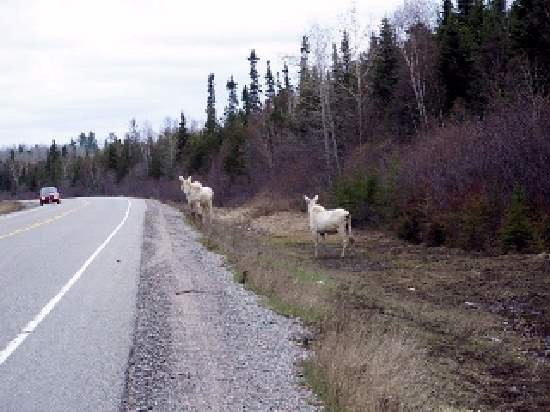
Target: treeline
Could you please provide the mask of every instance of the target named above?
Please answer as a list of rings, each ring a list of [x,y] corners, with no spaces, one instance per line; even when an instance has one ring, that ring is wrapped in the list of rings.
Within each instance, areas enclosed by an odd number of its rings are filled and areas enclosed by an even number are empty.
[[[431,1],[406,1],[392,18],[385,18],[365,42],[353,10],[347,26],[339,29],[336,41],[331,31],[317,26],[302,38],[299,56],[276,69],[268,60],[260,69],[260,55],[253,49],[249,55],[250,77],[240,88],[232,75],[224,81],[229,97],[223,104],[223,116],[218,117],[214,73],[208,76],[207,122],[202,130],[189,131],[182,113],[179,123],[170,122],[157,136],[150,130],[137,131],[135,120],[123,140],[111,135],[102,149],[73,156],[70,150],[59,155],[61,166],[58,178],[54,150],[41,166],[42,178],[90,193],[116,193],[176,197],[172,179],[180,173],[193,174],[214,187],[219,205],[244,200],[262,192],[299,199],[304,192],[320,191],[328,202],[349,208],[357,222],[388,225],[409,241],[454,245],[472,249],[490,249],[496,246],[529,250],[547,246],[550,241],[550,115],[550,3],[544,0],[516,0],[507,8],[505,0],[459,0],[455,6],[451,0],[444,0],[434,14]],[[22,176],[26,168],[9,159],[0,166],[0,185],[8,179],[33,188]]]

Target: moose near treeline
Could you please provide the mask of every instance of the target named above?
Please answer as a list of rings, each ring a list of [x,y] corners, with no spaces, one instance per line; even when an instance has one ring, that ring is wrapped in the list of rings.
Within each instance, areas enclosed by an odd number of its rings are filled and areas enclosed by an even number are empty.
[[[307,210],[309,222],[309,228],[314,240],[314,256],[318,258],[318,252],[319,236],[325,239],[327,234],[337,234],[341,237],[342,245],[341,258],[345,258],[345,250],[350,242],[351,236],[351,215],[349,211],[341,208],[328,210],[316,203],[319,198],[316,194],[311,200],[307,195],[303,195],[307,205]],[[212,188],[203,186],[199,181],[192,181],[192,177],[185,178],[179,175],[180,187],[186,197],[190,212],[192,216],[200,216],[203,224],[207,222],[211,225],[213,210],[213,200],[214,192]]]
[[[201,217],[203,225],[208,221],[209,225],[212,221],[214,191],[210,187],[206,187],[197,181],[192,182],[192,178],[190,175],[186,180],[183,176],[179,176],[179,180],[181,185],[181,189],[185,195],[192,215],[197,215]]]
[[[318,253],[319,235],[325,238],[327,234],[337,234],[341,237],[342,245],[341,258],[345,258],[345,250],[351,238],[351,215],[349,211],[340,208],[328,210],[322,206],[317,204],[318,198],[316,194],[311,200],[308,196],[304,195],[307,206],[309,221],[309,227],[314,239],[315,249],[314,254],[317,259]]]

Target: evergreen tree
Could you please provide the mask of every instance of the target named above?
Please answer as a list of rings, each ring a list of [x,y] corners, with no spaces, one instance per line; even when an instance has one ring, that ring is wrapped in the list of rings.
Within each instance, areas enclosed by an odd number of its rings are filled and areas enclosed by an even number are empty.
[[[504,15],[506,12],[506,0],[492,0],[491,3],[491,9],[495,12],[501,14],[499,15]]]
[[[300,68],[300,86],[299,84],[300,91],[300,95],[303,96],[306,89],[310,80],[310,73],[308,59],[309,61],[310,48],[308,36],[304,35],[302,39],[302,43],[300,51],[301,51]]]
[[[250,63],[250,78],[251,82],[250,85],[248,102],[252,113],[256,113],[260,112],[261,108],[260,94],[262,90],[259,83],[259,77],[257,69],[257,64],[260,59],[256,55],[255,49],[252,49],[248,60]]]
[[[283,72],[284,86],[284,88],[289,92],[292,86],[291,85],[289,74],[289,69],[287,64],[285,61],[284,66],[282,72]]]
[[[283,87],[281,82],[280,73],[278,70],[276,73],[276,80],[277,94],[279,94],[283,91]]]
[[[457,7],[459,12],[462,17],[466,18],[469,14],[472,7],[473,0],[457,0]]]
[[[474,54],[478,47],[475,38],[476,37],[468,22],[453,12],[451,12],[448,17],[446,24],[441,24],[438,29],[439,55],[439,70],[446,92],[444,108],[447,113],[452,109],[457,99],[461,99],[464,104],[473,103],[479,95],[479,91],[476,87],[476,77],[475,56]],[[470,106],[471,112],[475,111]]]
[[[48,178],[51,185],[57,186],[61,182],[62,176],[62,167],[61,156],[57,146],[55,140],[53,140],[47,155],[46,168],[48,174]]]
[[[237,94],[237,88],[238,84],[234,81],[233,74],[230,79],[226,84],[226,88],[228,92],[228,105],[225,110],[226,121],[231,121],[236,115],[238,111],[238,106],[239,104]]]
[[[98,146],[96,138],[94,132],[90,131],[86,140],[86,150],[90,152],[95,152],[98,150]]]
[[[251,113],[250,96],[250,94],[247,86],[245,85],[243,88],[242,94],[243,110],[246,118]]]
[[[532,67],[532,73],[536,86],[539,91],[546,91],[550,90],[550,2],[547,0],[516,0],[513,4],[511,10],[511,32],[512,46],[514,54],[519,57],[527,57]]]
[[[266,82],[266,100],[268,101],[272,101],[275,95],[275,80],[271,69],[270,62],[268,59],[267,64],[267,69],[265,78]]]
[[[212,135],[215,133],[216,126],[217,122],[216,120],[215,97],[215,92],[214,75],[212,72],[208,77],[208,93],[206,115],[207,113],[206,130],[207,134]]]
[[[384,18],[382,21],[378,46],[373,67],[373,84],[372,89],[373,97],[381,107],[389,107],[394,93],[394,89],[397,82],[398,72],[398,51],[393,30],[388,19]]]
[[[352,59],[348,31],[344,30],[342,39],[341,44],[341,48],[342,58],[341,67],[344,85],[349,88],[351,80],[352,63]]]
[[[449,20],[453,11],[453,5],[452,0],[444,0],[443,5],[443,12],[441,24],[446,26],[449,22]]]
[[[176,150],[176,159],[178,162],[182,160],[187,142],[189,138],[189,136],[186,125],[186,119],[183,110],[180,115],[180,120],[177,134],[176,139],[177,137]]]
[[[337,84],[342,82],[342,69],[337,47],[336,43],[332,43],[332,80]]]
[[[79,146],[83,149],[85,149],[87,145],[87,138],[85,133],[83,132],[79,134]]]

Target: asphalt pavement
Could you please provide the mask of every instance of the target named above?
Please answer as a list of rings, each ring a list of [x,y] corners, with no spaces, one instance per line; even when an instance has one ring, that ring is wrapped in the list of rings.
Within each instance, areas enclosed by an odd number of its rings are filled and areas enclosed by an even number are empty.
[[[0,411],[101,411],[118,410],[123,392],[129,352],[132,343],[140,263],[145,202],[139,199],[117,198],[80,198],[62,200],[61,204],[40,206],[0,217]]]

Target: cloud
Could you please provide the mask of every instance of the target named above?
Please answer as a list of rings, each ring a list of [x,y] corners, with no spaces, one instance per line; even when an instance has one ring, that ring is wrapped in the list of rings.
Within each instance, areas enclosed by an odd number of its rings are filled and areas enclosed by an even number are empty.
[[[248,63],[246,59],[252,47],[256,49],[261,59],[259,68],[262,75],[267,59],[271,59],[274,70],[280,70],[283,55],[299,53],[301,35],[315,22],[325,25],[334,23],[349,4],[327,0],[279,0],[276,4],[249,0],[192,2],[176,0],[93,0],[3,0],[0,4],[0,35],[3,44],[0,55],[0,146],[21,143],[49,143],[51,139],[66,140],[82,131],[95,130],[100,139],[112,131],[123,134],[130,118],[135,117],[141,122],[149,121],[158,127],[168,115],[176,118],[182,108],[189,117],[203,121],[208,73],[215,72],[219,114],[223,113],[226,95],[225,82],[232,73],[241,86],[248,81]],[[389,13],[400,0],[359,0],[366,10],[363,15]]]

